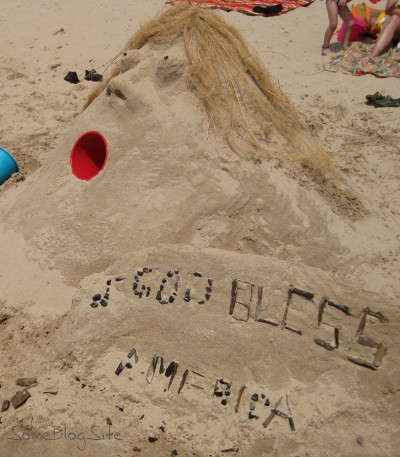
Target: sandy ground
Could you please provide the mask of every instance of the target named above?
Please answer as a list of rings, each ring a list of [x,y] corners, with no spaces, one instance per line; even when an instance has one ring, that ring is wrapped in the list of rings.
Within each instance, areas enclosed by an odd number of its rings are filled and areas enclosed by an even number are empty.
[[[145,47],[140,55],[141,71],[131,68],[113,84],[126,95],[127,101],[102,95],[82,114],[82,107],[96,83],[82,80],[86,69],[102,72],[140,26],[168,7],[161,1],[108,1],[31,2],[2,0],[0,18],[0,80],[0,145],[15,155],[22,170],[0,187],[0,306],[0,401],[9,400],[20,388],[17,378],[37,377],[38,385],[28,388],[31,396],[23,406],[0,412],[0,457],[69,455],[106,456],[218,456],[223,455],[299,457],[398,455],[399,385],[399,239],[400,205],[398,156],[400,111],[392,108],[376,109],[365,104],[365,96],[378,91],[397,98],[399,85],[395,78],[353,77],[319,70],[321,41],[327,22],[324,1],[272,18],[250,17],[236,13],[216,12],[229,23],[237,27],[280,87],[288,94],[317,144],[327,149],[350,197],[344,206],[341,193],[323,192],[301,170],[276,160],[248,161],[234,153],[212,127],[202,105],[182,79],[168,80],[168,67],[156,67],[167,55],[186,66],[182,43],[169,47]],[[110,159],[104,171],[91,182],[78,181],[70,172],[69,153],[78,135],[91,129],[102,131],[110,142]],[[165,368],[173,361],[180,363],[173,382],[157,370],[152,380],[149,368],[154,355],[162,357]],[[276,415],[266,428],[262,424],[282,396],[278,410],[293,415],[294,431],[287,418]],[[236,279],[242,280],[236,301],[249,304],[249,311],[238,303],[230,315],[232,282]],[[384,357],[374,370],[350,362],[348,356],[373,363],[375,355]],[[108,307],[90,307],[93,295],[107,295]],[[76,71],[82,81],[77,87],[63,80],[68,71]],[[287,309],[289,285],[311,293],[308,299],[294,293]],[[114,373],[120,362],[133,364],[118,375]],[[331,351],[314,343],[317,339],[329,342]],[[238,412],[234,412],[241,387],[245,385]],[[59,388],[57,395],[42,393],[50,386]],[[140,358],[126,356],[134,346]],[[179,390],[186,369],[188,378]],[[336,327],[339,345],[334,349]]]

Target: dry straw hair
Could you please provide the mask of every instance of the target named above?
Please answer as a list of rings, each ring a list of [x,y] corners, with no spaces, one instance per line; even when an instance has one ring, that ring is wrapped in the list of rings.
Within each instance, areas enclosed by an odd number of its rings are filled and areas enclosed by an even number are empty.
[[[131,39],[117,57],[127,50],[142,48],[146,43],[161,44],[170,44],[181,37],[184,42],[189,62],[188,85],[204,104],[212,122],[226,139],[232,148],[242,156],[253,158],[269,157],[286,152],[286,157],[290,157],[315,172],[322,173],[330,168],[329,156],[314,145],[309,134],[288,98],[273,81],[258,57],[246,44],[238,30],[228,24],[218,15],[195,6],[185,4],[169,8],[166,12],[145,24]],[[110,80],[119,74],[120,69],[118,63],[116,68],[91,95],[86,105],[87,106],[104,90]]]

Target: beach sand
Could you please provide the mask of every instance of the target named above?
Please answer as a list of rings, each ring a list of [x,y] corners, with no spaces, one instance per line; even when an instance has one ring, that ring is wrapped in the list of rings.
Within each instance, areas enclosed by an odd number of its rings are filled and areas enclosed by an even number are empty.
[[[15,155],[21,170],[0,187],[0,287],[0,403],[23,390],[16,379],[37,377],[26,404],[0,412],[0,457],[35,456],[218,456],[222,455],[299,457],[350,456],[397,456],[400,443],[397,424],[400,414],[399,382],[399,271],[400,205],[398,156],[400,112],[394,108],[375,108],[365,104],[365,95],[378,92],[398,98],[398,81],[393,78],[357,77],[319,70],[327,58],[319,55],[327,20],[324,1],[275,17],[255,17],[220,11],[214,13],[241,32],[249,47],[259,56],[276,87],[288,96],[304,125],[302,132],[312,148],[328,154],[334,170],[330,176],[314,175],[280,150],[281,137],[272,137],[270,157],[244,157],[231,148],[186,82],[188,62],[182,40],[170,45],[145,45],[138,53],[125,56],[129,68],[83,112],[84,104],[97,83],[83,80],[85,70],[106,71],[134,33],[156,15],[171,8],[160,1],[63,2],[44,0],[40,3],[2,0],[1,30],[0,145]],[[71,174],[69,155],[76,138],[89,129],[101,131],[109,142],[109,159],[103,171],[91,181],[81,181]],[[76,71],[82,83],[73,86],[63,79],[69,71]],[[169,375],[175,361],[176,376],[171,380],[160,367],[161,357]],[[281,412],[263,427],[274,407]],[[49,387],[58,387],[57,394],[42,393]],[[96,294],[107,300],[107,307],[99,304]],[[127,355],[135,347],[138,359]],[[125,367],[117,376],[115,372],[121,362]],[[353,363],[361,358],[367,366]]]

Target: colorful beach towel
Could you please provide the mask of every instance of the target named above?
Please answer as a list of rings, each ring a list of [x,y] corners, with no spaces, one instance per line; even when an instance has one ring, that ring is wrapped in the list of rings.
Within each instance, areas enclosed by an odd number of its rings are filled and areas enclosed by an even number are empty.
[[[387,52],[378,57],[374,58],[368,56],[375,44],[357,43],[352,44],[350,49],[332,57],[329,62],[323,65],[322,69],[329,71],[341,72],[346,74],[359,75],[371,74],[381,78],[392,77],[400,78],[400,52],[399,48],[392,48]]]
[[[296,8],[307,6],[315,0],[246,0],[248,1],[235,0],[168,0],[167,3],[174,4],[191,3],[204,8],[217,9],[222,9],[226,11],[239,11],[239,12],[251,15],[263,15],[262,13],[254,12],[253,9],[258,6],[265,7],[278,5],[282,5],[282,9],[278,12],[274,14],[268,14],[268,16],[274,16],[285,13]]]

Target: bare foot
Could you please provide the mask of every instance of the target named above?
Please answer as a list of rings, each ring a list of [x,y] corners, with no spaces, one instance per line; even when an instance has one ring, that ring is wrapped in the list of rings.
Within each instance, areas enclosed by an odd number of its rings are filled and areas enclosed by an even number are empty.
[[[328,48],[322,48],[321,55],[325,56],[330,54],[333,52]]]

